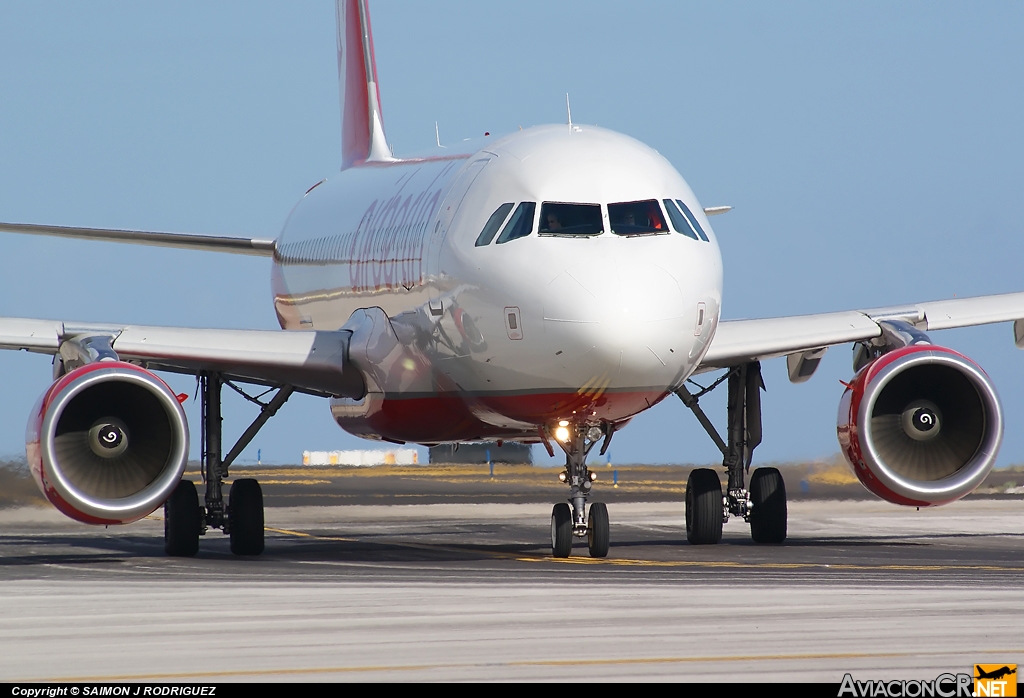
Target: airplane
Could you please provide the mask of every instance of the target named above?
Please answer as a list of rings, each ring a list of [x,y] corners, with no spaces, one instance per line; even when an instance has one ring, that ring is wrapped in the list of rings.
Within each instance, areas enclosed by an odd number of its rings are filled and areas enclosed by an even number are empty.
[[[1004,666],[998,669],[988,672],[981,669],[979,665],[976,665],[976,679],[989,679],[998,680],[1003,678],[1006,676],[1016,673],[1016,668],[1011,669],[1009,666]]]
[[[574,122],[533,127],[417,157],[396,158],[385,136],[367,0],[336,0],[342,144],[341,170],[311,187],[295,206],[276,240],[0,222],[0,231],[261,256],[271,259],[273,303],[281,331],[206,329],[0,317],[0,348],[53,355],[53,380],[30,413],[26,452],[33,476],[47,500],[74,520],[97,525],[128,524],[164,508],[166,554],[191,557],[210,528],[228,533],[234,554],[259,555],[264,549],[263,498],[256,479],[235,479],[225,497],[228,468],[294,392],[324,397],[338,426],[365,439],[426,444],[486,440],[537,443],[565,455],[566,500],[554,505],[550,521],[552,556],[569,557],[575,539],[586,539],[591,557],[606,557],[610,546],[609,514],[586,458],[595,449],[603,453],[633,417],[675,394],[693,412],[722,454],[726,485],[712,467],[690,472],[685,493],[686,535],[691,544],[717,544],[727,519],[742,518],[758,544],[781,544],[789,534],[785,483],[776,467],[750,468],[761,437],[761,361],[785,356],[790,381],[801,383],[813,376],[827,347],[855,344],[853,374],[841,399],[837,431],[841,449],[864,487],[886,501],[916,507],[949,504],[974,490],[993,467],[1005,426],[993,382],[973,360],[931,341],[930,331],[1013,321],[1016,344],[1024,348],[1024,292],[810,315],[744,320],[722,320],[723,259],[710,220],[728,207],[703,207],[675,167],[653,149],[626,135]],[[199,382],[204,498],[184,475],[191,435],[181,404],[189,396],[173,393],[159,373],[195,375]],[[223,387],[264,391],[260,414],[225,453],[221,421]],[[728,392],[727,430],[719,435],[699,401],[720,386]],[[714,371],[722,374],[702,388],[690,379]]]

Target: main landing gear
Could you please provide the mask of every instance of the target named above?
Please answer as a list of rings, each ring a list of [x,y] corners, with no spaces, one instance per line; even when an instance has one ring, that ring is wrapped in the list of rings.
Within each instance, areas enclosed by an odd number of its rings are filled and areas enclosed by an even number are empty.
[[[723,465],[728,476],[727,490],[724,496],[718,473],[709,468],[694,469],[687,480],[685,509],[687,536],[689,542],[696,545],[715,544],[721,540],[723,523],[732,516],[741,517],[750,524],[752,538],[756,543],[779,544],[785,540],[787,533],[787,510],[785,484],[777,468],[756,468],[750,478],[749,490],[744,485],[745,474],[750,470],[753,451],[761,442],[761,414],[760,391],[764,389],[759,362],[752,362],[735,367],[708,387],[693,395],[684,384],[675,392],[694,414],[723,454]],[[698,404],[698,399],[728,379],[728,442],[723,440]]]
[[[570,487],[568,502],[557,503],[553,508],[551,519],[551,544],[553,557],[566,558],[570,556],[574,537],[587,539],[590,556],[596,558],[607,557],[610,541],[608,512],[606,504],[597,502],[590,505],[588,518],[587,503],[596,475],[588,470],[586,458],[592,447],[607,434],[600,426],[572,425],[562,422],[555,431],[555,440],[566,453],[565,470],[559,474],[559,480],[568,483]]]
[[[264,549],[264,514],[261,488],[255,479],[238,479],[231,484],[228,502],[224,502],[222,487],[230,465],[264,425],[288,399],[294,390],[291,386],[280,386],[272,399],[265,403],[243,391],[218,373],[199,374],[199,390],[201,397],[202,451],[202,473],[206,488],[204,506],[199,505],[196,485],[189,480],[182,480],[165,503],[165,552],[172,556],[193,556],[198,552],[199,538],[210,528],[219,528],[230,537],[230,550],[237,555],[260,555]],[[261,407],[260,413],[226,456],[222,458],[221,388],[225,384]]]

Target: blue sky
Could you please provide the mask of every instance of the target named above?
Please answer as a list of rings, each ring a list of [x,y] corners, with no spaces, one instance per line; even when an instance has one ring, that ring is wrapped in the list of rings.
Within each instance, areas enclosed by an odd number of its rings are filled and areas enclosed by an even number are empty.
[[[571,94],[574,121],[620,130],[655,147],[680,170],[704,205],[734,205],[735,211],[713,220],[725,260],[725,318],[807,313],[1024,290],[1020,268],[1024,243],[1024,113],[1024,5],[1017,3],[926,3],[438,2],[371,2],[381,94],[388,137],[399,155],[431,148],[437,120],[443,142],[564,120],[564,94]],[[277,235],[291,207],[310,185],[338,170],[340,145],[333,2],[0,3],[0,220],[268,237]],[[0,238],[0,315],[211,327],[274,328],[267,259],[5,235]],[[832,348],[809,384],[789,385],[783,359],[765,363],[765,436],[759,461],[827,457],[836,452],[835,414],[843,380],[851,375],[849,347]],[[1024,462],[1024,358],[1006,325],[936,333],[933,339],[974,357],[996,380],[1008,426],[999,464]],[[712,462],[717,453],[691,415],[673,398],[641,416],[616,436],[611,452],[617,462]],[[373,447],[337,429],[323,400],[296,397],[263,431],[243,458],[295,462],[302,450]],[[0,454],[20,454],[27,412],[50,380],[49,358],[1,352]],[[254,414],[242,400],[227,400],[226,430],[237,434]],[[706,408],[720,425],[724,419],[724,394],[707,398]],[[172,387],[191,393],[193,380],[173,376]]]

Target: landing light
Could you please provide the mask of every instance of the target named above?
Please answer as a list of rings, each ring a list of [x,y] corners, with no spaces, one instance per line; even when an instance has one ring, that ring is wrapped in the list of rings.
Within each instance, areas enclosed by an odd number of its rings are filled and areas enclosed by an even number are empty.
[[[589,474],[590,479],[592,482],[597,480],[597,473],[592,471]]]
[[[565,426],[561,425],[555,429],[554,435],[557,440],[564,443],[568,441],[570,437],[569,429]]]
[[[569,425],[569,421],[565,420],[560,420],[562,421],[559,421],[558,425],[562,427],[566,427]]]
[[[564,483],[567,478],[566,473],[562,472],[558,474],[558,478],[560,482]]]

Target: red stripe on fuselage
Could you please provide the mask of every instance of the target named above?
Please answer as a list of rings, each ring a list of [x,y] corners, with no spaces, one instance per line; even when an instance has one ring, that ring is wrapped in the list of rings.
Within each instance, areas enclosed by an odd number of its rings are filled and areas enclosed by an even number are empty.
[[[429,396],[386,398],[378,411],[368,417],[338,419],[338,424],[351,433],[364,436],[379,436],[389,440],[427,443],[495,438],[512,438],[518,435],[530,440],[537,440],[536,426],[549,426],[562,419],[578,422],[622,422],[662,400],[669,393],[655,389],[635,389],[590,395],[573,392],[545,392],[510,394],[447,393]],[[474,407],[534,426],[522,431],[492,424],[478,417]]]

